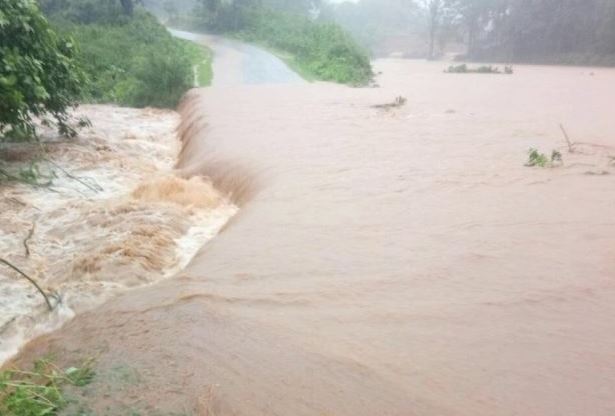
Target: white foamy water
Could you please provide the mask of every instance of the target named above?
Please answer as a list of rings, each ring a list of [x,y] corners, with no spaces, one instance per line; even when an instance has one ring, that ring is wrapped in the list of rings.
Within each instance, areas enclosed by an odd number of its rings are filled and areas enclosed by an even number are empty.
[[[56,330],[78,313],[92,308],[126,290],[156,283],[181,271],[204,244],[216,235],[237,209],[205,180],[199,178],[183,179],[174,174],[173,167],[179,147],[174,130],[178,120],[176,113],[168,111],[123,109],[105,106],[86,106],[80,111],[92,120],[94,126],[72,142],[60,141],[49,131],[45,139],[47,156],[38,166],[40,180],[51,184],[40,188],[19,184],[4,184],[0,189],[0,255],[35,279],[53,298],[54,310],[50,313],[42,297],[29,282],[7,267],[0,266],[0,364],[18,352],[24,343],[41,335]],[[6,155],[11,169],[22,169],[32,156],[31,145],[6,148]]]

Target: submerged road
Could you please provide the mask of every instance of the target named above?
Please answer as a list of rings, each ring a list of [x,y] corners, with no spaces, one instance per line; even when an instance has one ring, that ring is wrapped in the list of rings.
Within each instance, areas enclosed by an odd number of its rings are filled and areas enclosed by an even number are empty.
[[[380,89],[353,89],[326,83],[243,86],[250,64],[235,57],[217,61],[215,86],[193,91],[181,107],[183,149],[177,165],[185,175],[203,174],[232,197],[242,210],[216,239],[205,247],[182,275],[148,288],[136,290],[76,318],[62,330],[29,345],[20,359],[25,361],[52,351],[61,363],[71,363],[75,356],[97,356],[97,377],[87,393],[87,404],[105,415],[186,413],[198,415],[473,416],[612,416],[615,412],[615,222],[613,215],[615,204],[615,126],[612,119],[612,99],[615,95],[615,70],[547,67],[517,67],[514,76],[444,74],[444,64],[393,60],[377,61]],[[564,166],[543,169],[524,167],[530,146],[548,154],[555,148],[563,153]],[[575,153],[568,153],[557,123],[565,122],[570,135],[580,142]],[[373,107],[401,95],[409,99],[405,107],[388,110]]]

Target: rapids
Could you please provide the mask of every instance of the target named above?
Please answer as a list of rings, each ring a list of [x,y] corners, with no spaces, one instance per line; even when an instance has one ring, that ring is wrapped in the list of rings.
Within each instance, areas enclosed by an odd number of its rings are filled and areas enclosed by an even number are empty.
[[[95,126],[81,132],[76,139],[64,140],[50,129],[45,129],[41,144],[46,156],[35,165],[43,183],[49,182],[49,186],[35,187],[17,183],[0,184],[0,257],[9,261],[39,282],[47,293],[55,295],[51,302],[57,308],[50,314],[43,299],[32,285],[12,270],[0,264],[0,363],[15,354],[24,343],[40,335],[59,328],[77,313],[97,306],[118,293],[172,276],[183,269],[199,249],[218,232],[236,210],[210,183],[198,177],[187,179],[177,176],[172,169],[180,146],[175,131],[179,117],[175,112],[147,109],[142,110],[92,105],[79,109],[79,116],[88,116]],[[4,163],[19,170],[28,165],[27,161],[39,158],[38,147],[30,144],[9,144],[2,147]]]
[[[615,218],[615,127],[612,101],[615,96],[615,69],[517,66],[513,76],[444,74],[444,64],[384,59],[375,63],[380,89],[355,89],[322,83],[308,84],[211,87],[191,92],[181,105],[183,149],[177,165],[184,175],[205,174],[241,208],[217,238],[206,245],[178,277],[129,292],[77,317],[59,331],[29,344],[18,361],[25,362],[51,350],[60,361],[70,362],[76,355],[96,355],[99,375],[86,397],[93,409],[123,415],[135,409],[147,414],[174,412],[202,415],[425,415],[434,416],[575,415],[610,416],[615,414]],[[564,165],[552,168],[526,168],[527,150],[534,147],[547,154],[559,149]],[[109,388],[113,370],[122,365],[139,375],[139,382]],[[557,124],[563,123],[578,147],[570,154]],[[406,106],[386,110],[372,107],[393,101],[398,95],[408,98]]]

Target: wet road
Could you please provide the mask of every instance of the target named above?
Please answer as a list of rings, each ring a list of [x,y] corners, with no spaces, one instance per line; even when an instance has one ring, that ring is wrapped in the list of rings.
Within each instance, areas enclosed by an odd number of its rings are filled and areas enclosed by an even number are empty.
[[[226,86],[272,84],[300,84],[306,82],[293,71],[279,58],[257,47],[233,40],[211,35],[207,35],[175,30],[169,30],[174,36],[199,43],[205,44],[212,49],[214,56],[213,67],[214,75],[211,86]]]

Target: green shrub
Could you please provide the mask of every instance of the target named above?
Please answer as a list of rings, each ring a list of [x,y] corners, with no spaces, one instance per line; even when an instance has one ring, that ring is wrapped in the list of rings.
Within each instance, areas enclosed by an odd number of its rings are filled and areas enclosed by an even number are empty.
[[[74,60],[75,50],[73,42],[56,34],[41,13],[36,2],[32,0],[0,0],[0,141],[2,137],[19,138],[30,138],[35,136],[35,128],[32,118],[34,116],[45,118],[49,114],[55,119],[61,133],[72,135],[75,131],[68,125],[69,117],[66,110],[74,105],[76,98],[80,95],[84,77]]]
[[[201,87],[211,85],[213,77],[213,70],[212,66],[213,60],[213,51],[206,46],[189,41],[183,41],[186,53],[189,57],[195,69],[196,80],[196,84]]]
[[[72,34],[80,40],[81,53],[79,58],[91,81],[85,99],[94,102],[113,102],[124,105],[139,107],[151,106],[164,107],[174,107],[185,91],[192,87],[193,80],[192,65],[184,43],[174,38],[151,16],[143,13],[126,24],[114,26],[94,25],[75,25],[69,28]]]
[[[80,367],[73,367],[62,370],[46,359],[36,361],[33,371],[9,370],[0,372],[0,414],[4,416],[53,416],[58,414],[69,402],[65,396],[63,390],[66,386],[82,387],[90,383],[95,375],[91,365],[91,361],[87,361]]]
[[[528,161],[525,166],[530,167],[554,167],[559,165],[563,162],[563,158],[561,153],[557,150],[553,150],[549,159],[544,153],[540,153],[536,148],[530,148],[528,152]]]
[[[244,40],[259,43],[265,46],[291,55],[288,63],[309,79],[315,79],[353,85],[365,85],[372,79],[373,74],[369,57],[365,51],[337,24],[326,22],[315,22],[304,16],[296,14],[253,9],[247,12],[244,18],[244,25],[237,35]]]
[[[43,12],[48,16],[53,16],[56,18],[80,24],[117,24],[121,22],[126,22],[130,20],[123,9],[119,0],[39,0]]]
[[[512,75],[514,72],[512,66],[504,66],[504,73],[497,67],[489,65],[485,65],[474,68],[469,67],[465,64],[458,65],[451,65],[443,72],[448,73],[466,73],[489,74],[503,74]]]
[[[125,15],[116,1],[104,0],[85,17],[79,12],[89,2],[79,3],[74,0],[56,0],[56,3],[49,1],[49,10],[59,10],[52,17],[52,21],[57,29],[79,40],[79,53],[77,57],[90,82],[82,95],[83,101],[103,103],[115,103],[128,106],[141,107],[149,106],[170,108],[175,107],[181,96],[194,85],[193,65],[201,66],[208,56],[202,49],[181,40],[174,38],[152,15],[141,9],[136,10],[132,16]],[[71,6],[66,9],[60,8],[62,4],[77,4],[81,6]],[[89,24],[81,24],[82,20]]]
[[[366,51],[356,43],[354,39],[338,25],[334,23],[314,20],[307,15],[298,12],[286,11],[282,8],[274,9],[268,8],[264,5],[258,6],[251,5],[241,6],[226,5],[222,3],[217,6],[215,12],[205,10],[189,16],[178,16],[172,24],[191,30],[213,32],[229,35],[244,41],[259,44],[281,57],[290,66],[308,80],[322,80],[354,85],[365,85],[372,79],[373,75],[369,57]]]
[[[132,68],[134,77],[117,84],[115,88],[118,102],[138,107],[144,107],[150,105],[155,105],[165,107],[174,107],[185,91],[191,87],[193,74],[191,64],[188,57],[175,54],[163,54],[150,51],[147,55],[138,57],[133,63]]]

